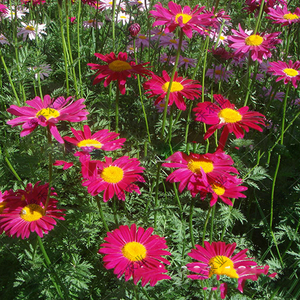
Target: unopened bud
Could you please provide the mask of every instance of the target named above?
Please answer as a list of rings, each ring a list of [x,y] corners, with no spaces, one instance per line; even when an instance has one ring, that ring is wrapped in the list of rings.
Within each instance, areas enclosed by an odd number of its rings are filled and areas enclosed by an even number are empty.
[[[135,24],[130,25],[128,29],[130,33],[131,36],[133,37],[137,36],[140,31],[140,25],[137,23],[133,23]]]

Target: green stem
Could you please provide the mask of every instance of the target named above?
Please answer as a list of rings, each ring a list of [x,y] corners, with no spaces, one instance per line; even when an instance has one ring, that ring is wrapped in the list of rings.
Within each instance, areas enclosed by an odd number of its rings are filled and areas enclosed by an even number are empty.
[[[1,48],[0,50],[0,54],[2,63],[4,67],[10,83],[11,89],[12,87],[13,92],[18,104],[18,106],[21,106],[19,98],[15,88],[9,72],[4,59],[2,53]]]
[[[260,24],[263,11],[265,0],[262,0],[261,4],[260,5],[260,9],[259,14],[258,16],[256,25],[255,29],[253,33],[253,35],[257,35],[256,34],[259,28]]]
[[[58,0],[58,8],[60,23],[60,27],[61,35],[63,50],[64,57],[65,71],[66,89],[67,95],[69,95],[69,87],[68,70],[68,64],[67,55],[66,44],[64,36],[63,22],[62,19],[62,12],[61,7]]]
[[[117,87],[116,94],[116,100],[115,113],[116,123],[116,127],[115,132],[118,133],[119,127],[118,128],[119,120],[119,98],[120,92],[119,87]]]
[[[212,242],[213,238],[212,240],[214,225],[214,217],[215,213],[216,205],[214,205],[212,211],[211,223],[210,234],[210,242]]]
[[[49,203],[51,191],[52,179],[53,168],[52,161],[52,136],[49,127],[47,127],[47,135],[49,147],[48,161],[48,165],[49,171],[48,169],[49,179],[49,183],[48,192],[46,200],[44,207],[44,211],[46,214],[47,207]]]
[[[4,158],[9,168],[14,175],[17,179],[19,181],[23,184],[24,187],[24,184],[22,180],[19,176],[10,162],[8,158],[9,156],[9,155],[6,149],[5,150],[5,156]],[[0,155],[2,151],[0,149]]]
[[[147,117],[143,101],[143,97],[142,93],[141,88],[140,76],[138,75],[137,74],[138,84],[140,99],[141,103],[144,117],[146,126],[147,133],[148,135],[148,140],[151,145],[151,140],[149,128]],[[135,45],[136,41],[134,37],[133,42],[134,52],[135,62],[137,65],[137,57],[135,49]]]
[[[250,51],[248,57],[248,62],[247,67],[248,65],[247,80],[247,91],[245,100],[244,105],[245,106],[246,106],[249,98],[250,93],[251,77],[251,63],[252,59],[250,54],[252,53]]]
[[[168,104],[171,91],[172,83],[174,79],[175,73],[177,69],[179,58],[181,50],[182,43],[183,39],[183,35],[184,33],[182,29],[181,28],[180,33],[178,47],[177,53],[174,66],[173,69],[170,79],[168,88],[167,93],[165,97],[165,105],[163,115],[163,120],[161,134],[162,138],[164,135],[165,125],[167,113]]]
[[[116,197],[114,196],[112,200],[113,202],[113,211],[115,223],[118,228],[119,226],[118,216],[117,214],[116,201],[118,201]]]
[[[204,225],[202,239],[202,247],[204,244],[205,239],[206,231],[207,226],[211,211],[212,211],[212,207],[210,207],[207,213],[206,219]]]
[[[158,194],[159,188],[160,176],[161,164],[159,163],[158,162],[157,167],[156,181],[155,192],[155,199],[154,216],[154,229],[158,228],[157,227],[156,225],[157,219],[158,202]]]
[[[78,58],[78,72],[80,88],[80,97],[84,96],[83,95],[82,83],[81,68],[81,60],[80,43],[80,36],[81,22],[80,24],[81,16],[81,1],[78,1],[78,9],[77,26],[77,40]]]
[[[94,196],[96,197],[96,200],[99,212],[100,215],[104,226],[106,231],[109,232],[109,229],[107,224],[105,220],[102,208],[99,196],[98,195]]]
[[[113,52],[115,52],[115,23],[116,15],[115,17],[116,7],[116,0],[113,0],[112,18],[112,30],[113,46]]]
[[[192,222],[193,218],[193,214],[195,199],[193,196],[190,206],[190,211],[189,222],[190,236],[191,240],[192,248],[195,248],[195,245],[193,231],[193,226]]]
[[[53,280],[51,276],[51,278],[54,285],[59,295],[62,299],[69,299],[68,294],[68,292],[55,271],[56,270],[52,267],[51,262],[49,258],[43,245],[42,238],[41,240],[40,236],[37,236],[37,239],[41,250],[45,259],[46,265],[48,268],[51,274],[52,276],[53,274]],[[60,286],[61,286],[65,294],[64,297],[61,291]]]

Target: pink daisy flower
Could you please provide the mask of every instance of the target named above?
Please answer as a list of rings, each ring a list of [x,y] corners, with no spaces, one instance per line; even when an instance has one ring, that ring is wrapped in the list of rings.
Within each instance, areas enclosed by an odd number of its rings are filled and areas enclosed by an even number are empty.
[[[95,19],[91,19],[87,21],[83,21],[83,27],[86,29],[93,27],[93,28],[98,29],[96,28],[100,29],[103,25],[103,23]]]
[[[169,47],[169,49],[175,48],[173,49],[178,50],[179,44],[179,39],[175,39],[174,37],[169,38],[171,37],[166,36],[161,38],[159,44],[160,47]],[[184,51],[187,47],[188,45],[187,41],[183,40],[181,46],[181,51]]]
[[[47,2],[44,0],[21,0],[21,3],[26,5],[27,4],[32,4],[34,6],[41,5]]]
[[[267,59],[272,56],[271,49],[274,49],[277,44],[281,43],[281,40],[277,38],[281,32],[276,32],[269,34],[261,33],[263,34],[250,34],[253,32],[249,30],[249,34],[245,32],[242,28],[239,23],[239,31],[233,30],[231,31],[236,35],[232,36],[228,36],[229,46],[235,50],[235,55],[242,53],[246,53],[251,52],[251,57],[253,61],[257,60],[261,63],[263,59]]]
[[[65,140],[79,147],[83,150],[89,152],[93,151],[95,149],[101,149],[105,151],[113,151],[117,149],[121,149],[123,145],[126,140],[126,138],[115,139],[120,135],[110,131],[106,129],[101,130],[96,132],[97,133],[91,134],[90,126],[84,125],[83,131],[79,130],[78,131],[73,128],[71,128],[72,133],[74,134],[75,138],[69,137],[68,136],[64,137]]]
[[[192,109],[196,114],[195,120],[206,124],[213,125],[207,131],[204,136],[204,140],[205,139],[209,138],[216,130],[221,128],[224,126],[220,139],[219,144],[219,148],[223,149],[226,143],[228,135],[233,132],[237,138],[244,138],[244,129],[247,133],[251,127],[252,128],[262,132],[263,130],[259,125],[265,126],[264,120],[265,116],[258,112],[250,111],[248,106],[243,107],[237,110],[234,104],[230,103],[228,99],[225,99],[222,95],[214,94],[214,98],[218,105],[213,103],[209,102],[198,103],[196,108]]]
[[[92,70],[97,70],[95,78],[93,82],[94,85],[100,82],[105,79],[104,83],[104,87],[108,86],[111,81],[117,80],[119,89],[122,94],[125,94],[126,89],[125,88],[126,78],[132,75],[138,74],[144,77],[147,75],[151,76],[153,73],[144,66],[150,63],[146,63],[135,65],[134,61],[128,62],[127,59],[127,53],[119,52],[118,57],[112,52],[109,54],[103,55],[99,53],[95,53],[94,55],[99,58],[103,61],[107,63],[106,65],[102,65],[91,63],[86,64],[91,67]]]
[[[154,229],[150,227],[146,231],[143,227],[136,228],[136,224],[132,224],[130,228],[127,225],[121,226],[113,231],[107,233],[107,237],[104,238],[106,243],[101,244],[98,252],[105,255],[103,258],[105,269],[114,269],[114,273],[119,279],[124,273],[126,282],[132,277],[135,285],[141,279],[142,281],[141,285],[144,286],[149,282],[152,287],[159,281],[165,279],[171,279],[171,277],[165,274],[167,271],[164,264],[170,265],[170,262],[162,256],[167,255],[171,255],[170,251],[163,250],[168,248],[166,244],[165,238],[152,234]]]
[[[191,153],[189,156],[182,152],[176,152],[172,155],[166,159],[167,163],[162,164],[163,167],[174,168],[179,168],[168,176],[166,180],[172,182],[179,182],[179,192],[183,191],[185,187],[190,191],[192,196],[195,197],[197,193],[201,190],[200,186],[208,187],[209,185],[208,179],[215,181],[222,175],[226,176],[229,172],[235,173],[239,172],[232,166],[234,162],[229,155],[227,155],[222,151],[218,151],[214,153],[199,154]]]
[[[41,237],[53,229],[56,222],[54,219],[64,220],[63,210],[58,209],[56,205],[58,201],[50,197],[58,195],[51,189],[50,196],[47,208],[45,206],[48,193],[49,184],[40,185],[38,181],[33,187],[32,184],[28,184],[25,190],[18,190],[17,193],[22,196],[22,200],[14,202],[16,194],[10,194],[5,198],[6,204],[2,214],[0,216],[0,228],[9,236],[15,236],[23,238],[29,238],[31,232],[36,232]],[[11,197],[13,201],[9,201]]]
[[[194,68],[195,66],[196,68],[196,64],[197,60],[195,59],[179,56],[179,58],[178,67],[185,66],[183,67],[187,70],[190,67]]]
[[[2,14],[4,14],[2,15],[7,14],[8,10],[8,7],[2,4],[0,4],[0,15]]]
[[[246,0],[245,6],[246,5],[247,7],[243,8],[250,13],[254,12],[255,10],[255,14],[257,17],[260,8],[261,6],[262,0]],[[264,10],[267,14],[269,11],[269,9],[279,5],[279,4],[283,5],[287,5],[287,1],[285,0],[265,0],[264,5]]]
[[[186,265],[189,271],[196,273],[196,274],[187,275],[187,277],[196,280],[204,280],[210,278],[214,275],[216,275],[218,281],[221,275],[224,275],[228,277],[238,279],[238,289],[242,294],[246,279],[250,279],[256,281],[261,274],[267,275],[269,270],[269,266],[258,266],[256,262],[246,256],[248,249],[244,249],[233,256],[234,251],[236,247],[236,243],[230,244],[225,244],[225,242],[212,242],[211,244],[205,241],[203,247],[199,245],[195,245],[196,249],[192,249],[188,255],[192,258],[198,261],[198,262],[189,263]],[[275,277],[276,273],[271,274],[267,276],[271,277]]]
[[[82,104],[86,99],[80,99],[73,102],[74,97],[69,97],[66,99],[63,97],[59,97],[54,100],[49,95],[45,95],[43,100],[38,96],[31,100],[25,102],[30,106],[19,107],[15,105],[11,105],[7,110],[11,114],[18,116],[17,118],[8,121],[7,123],[13,127],[21,125],[23,129],[20,134],[21,137],[28,135],[39,125],[44,127],[49,126],[49,129],[54,138],[60,143],[65,143],[58,131],[56,124],[60,121],[79,122],[87,119],[88,111],[84,109],[85,105]]]
[[[240,192],[247,190],[247,187],[240,185],[244,182],[235,176],[227,174],[223,176],[218,176],[218,180],[209,180],[209,186],[200,186],[199,188],[202,201],[207,197],[207,193],[211,193],[210,207],[211,206],[215,205],[219,197],[227,205],[233,206],[232,201],[228,198],[246,198],[246,196]]]
[[[205,7],[199,7],[197,4],[192,11],[188,5],[183,7],[171,1],[168,3],[169,9],[164,8],[161,3],[156,4],[153,6],[156,10],[150,11],[150,14],[155,18],[155,22],[153,23],[153,27],[163,25],[165,26],[165,33],[172,32],[178,27],[181,28],[188,38],[192,38],[193,30],[199,32],[203,30],[202,26],[211,25],[212,22],[211,17],[214,15],[211,13],[205,13],[201,14]]]
[[[9,45],[10,44],[7,39],[3,34],[0,34],[0,43],[1,45],[8,44]]]
[[[174,65],[175,63],[175,57],[173,56],[169,56],[165,53],[163,53],[160,57],[159,61],[163,63],[168,63],[168,65]]]
[[[136,47],[139,48],[142,46],[145,47],[149,47],[149,39],[146,35],[142,34],[137,34],[136,37]]]
[[[174,101],[179,110],[186,110],[186,105],[183,97],[188,98],[186,99],[194,100],[194,98],[199,98],[201,94],[201,86],[198,81],[194,80],[187,79],[182,77],[177,77],[177,72],[175,72],[174,81],[173,79],[168,105],[171,106]],[[150,95],[149,97],[159,96],[154,103],[156,104],[162,101],[166,96],[170,81],[170,77],[164,69],[161,77],[154,75],[151,79],[143,84],[145,90],[150,90],[145,93]]]
[[[155,29],[151,30],[151,35],[154,35],[151,38],[151,40],[155,40],[153,41],[159,40],[163,37],[174,38],[174,34],[172,33],[167,33],[164,31],[157,28],[153,28]]]
[[[207,69],[207,71],[206,76],[210,77],[212,80],[213,78],[216,83],[219,81],[224,81],[228,82],[229,79],[233,73],[234,72],[230,70],[226,70],[226,67],[223,67],[221,63],[220,65],[216,66],[213,65],[214,68],[212,69]]]
[[[270,62],[270,66],[268,72],[272,73],[272,75],[279,76],[281,76],[276,79],[276,83],[277,82],[281,80],[284,80],[284,84],[286,84],[291,81],[294,87],[297,88],[297,83],[300,79],[300,70],[299,72],[300,66],[300,60],[293,63],[290,59],[289,63],[288,63],[281,61],[274,62]]]
[[[103,191],[104,191],[103,197],[103,201],[106,202],[116,194],[117,199],[125,201],[125,191],[130,193],[134,191],[140,195],[139,187],[133,182],[145,182],[144,178],[138,174],[143,173],[144,168],[140,166],[140,162],[135,158],[130,158],[127,156],[123,156],[114,161],[109,157],[105,157],[105,162],[86,160],[85,164],[82,161],[83,186],[87,186],[89,192],[93,197]]]
[[[275,21],[272,23],[281,24],[282,24],[281,27],[290,25],[294,23],[300,22],[300,8],[296,8],[295,12],[293,13],[287,10],[287,6],[283,6],[282,8],[278,6],[277,5],[276,9],[272,8],[269,8],[268,16],[265,18],[270,19]]]

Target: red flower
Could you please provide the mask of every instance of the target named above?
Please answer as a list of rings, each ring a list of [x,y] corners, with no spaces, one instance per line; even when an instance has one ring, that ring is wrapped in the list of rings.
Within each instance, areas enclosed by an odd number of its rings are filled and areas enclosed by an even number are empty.
[[[229,133],[233,132],[237,138],[244,138],[244,129],[247,133],[249,131],[249,127],[257,130],[261,132],[264,130],[258,125],[266,126],[264,120],[265,116],[258,112],[250,111],[248,106],[243,107],[237,110],[234,105],[231,103],[221,95],[215,94],[214,99],[218,102],[219,106],[213,103],[209,102],[198,103],[196,108],[192,110],[196,112],[196,116],[195,120],[206,124],[213,125],[209,128],[203,138],[206,139],[212,135],[216,130],[221,128],[224,126],[220,139],[219,144],[219,148],[223,149],[226,143],[227,138]]]
[[[172,83],[171,89],[168,106],[171,106],[175,101],[176,106],[181,110],[186,110],[186,105],[183,97],[193,100],[195,98],[199,98],[201,94],[201,86],[199,82],[195,80],[188,79],[181,77],[177,77],[177,72],[175,72],[174,79]],[[143,84],[144,89],[147,90],[146,94],[150,94],[149,98],[150,97],[158,96],[155,102],[155,105],[163,101],[167,93],[170,82],[170,78],[166,71],[163,70],[162,74],[163,74],[162,78],[158,76],[154,75],[151,79]]]
[[[171,255],[169,251],[163,250],[168,248],[166,244],[165,238],[156,235],[152,235],[153,228],[144,229],[143,227],[136,228],[136,224],[132,224],[130,228],[127,225],[121,226],[113,231],[107,233],[107,237],[105,239],[106,243],[101,244],[101,248],[99,249],[99,253],[106,254],[103,259],[105,268],[108,269],[113,269],[119,279],[125,273],[125,281],[128,281],[132,276],[134,284],[137,284],[141,278],[143,287],[149,282],[152,287],[160,280],[167,279],[171,279],[171,277],[165,274],[167,271],[165,268],[164,263],[169,265],[171,263],[161,256],[166,255]]]
[[[137,181],[141,182],[145,181],[143,177],[138,174],[143,172],[144,168],[140,166],[140,162],[135,158],[130,158],[127,156],[120,157],[114,161],[109,157],[105,157],[105,162],[89,160],[89,156],[84,155],[80,158],[82,165],[82,173],[84,179],[82,185],[88,187],[88,191],[93,197],[103,191],[104,191],[103,197],[103,201],[106,202],[116,194],[118,199],[125,201],[125,195],[124,191],[129,192],[135,191],[140,195],[140,191],[138,186],[133,183]]]
[[[212,21],[211,17],[215,15],[211,13],[207,13],[201,14],[205,7],[199,7],[197,4],[192,11],[189,6],[185,6],[182,9],[181,6],[171,1],[168,3],[169,9],[164,8],[161,3],[155,4],[153,7],[157,10],[150,11],[150,14],[157,20],[153,23],[153,27],[161,25],[165,25],[165,33],[173,32],[179,26],[187,36],[188,38],[192,38],[193,30],[199,32],[205,31],[202,26],[212,25]]]
[[[104,83],[104,87],[107,87],[111,81],[117,80],[119,89],[122,94],[125,94],[126,89],[125,88],[126,78],[132,75],[138,74],[144,77],[148,75],[152,76],[153,73],[145,67],[148,63],[139,64],[137,65],[133,62],[127,62],[127,53],[119,52],[118,57],[112,52],[109,54],[103,55],[99,53],[95,53],[94,55],[99,58],[103,61],[107,63],[106,65],[102,65],[91,63],[86,64],[91,67],[92,70],[97,70],[95,78],[93,82],[94,85],[100,82],[105,79]]]

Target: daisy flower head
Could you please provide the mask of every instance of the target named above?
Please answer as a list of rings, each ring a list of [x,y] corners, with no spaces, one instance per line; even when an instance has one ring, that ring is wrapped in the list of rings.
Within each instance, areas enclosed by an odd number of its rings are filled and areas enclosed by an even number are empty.
[[[263,59],[267,59],[272,56],[271,49],[274,49],[277,44],[281,43],[281,40],[277,38],[281,32],[276,32],[269,34],[261,33],[263,34],[252,34],[251,35],[252,31],[245,32],[242,28],[239,23],[239,31],[232,29],[232,32],[235,34],[232,36],[228,36],[229,46],[235,50],[235,55],[243,53],[250,53],[252,60],[254,61],[256,60],[261,63]]]
[[[3,34],[0,34],[0,43],[1,45],[8,44],[9,45],[10,44],[7,39]]]
[[[0,16],[3,15],[7,14],[8,10],[8,7],[2,4],[0,4]]]
[[[292,62],[291,60],[287,63],[283,61],[271,62],[270,61],[270,66],[268,70],[268,72],[272,73],[272,75],[276,76],[280,76],[276,79],[276,82],[283,80],[285,85],[286,84],[291,81],[293,85],[296,89],[297,87],[297,81],[300,81],[300,61]]]
[[[138,23],[134,23],[130,25],[128,29],[129,32],[132,37],[136,37],[139,33],[141,28],[139,24]]]
[[[28,69],[31,71],[33,71],[35,76],[35,79],[38,80],[38,76],[40,76],[40,80],[44,80],[46,78],[44,77],[49,77],[49,74],[52,70],[50,65],[48,64],[42,64],[39,66],[29,67]]]
[[[207,76],[214,80],[217,84],[218,81],[224,81],[228,82],[229,79],[233,73],[234,72],[230,70],[226,70],[226,67],[223,67],[221,63],[220,65],[216,66],[213,65],[214,68],[212,69],[208,69],[206,75]]]
[[[123,12],[119,12],[117,15],[117,22],[122,22],[122,25],[124,25],[128,23],[129,23],[130,19],[130,15],[127,14]],[[132,19],[133,19],[132,15],[131,18]]]
[[[201,93],[201,86],[198,81],[185,78],[178,76],[177,72],[175,72],[174,80],[173,80],[170,93],[168,106],[171,106],[175,101],[175,105],[181,110],[186,110],[186,105],[184,99],[184,97],[189,100],[193,100],[200,97]],[[170,82],[170,77],[164,69],[162,72],[162,77],[155,75],[148,81],[143,84],[145,90],[149,90],[144,94],[150,94],[149,97],[154,97],[158,96],[155,102],[155,105],[164,100],[168,90]]]
[[[154,101],[154,106],[155,106],[158,112],[163,113],[164,111],[165,104],[165,100],[162,101],[158,103],[156,105]],[[168,105],[167,112],[169,115],[170,113],[170,108]]]
[[[282,6],[284,7],[277,6],[276,9],[273,8],[269,8],[268,16],[266,18],[275,21],[272,23],[281,24],[281,27],[291,25],[291,24],[300,22],[300,8],[296,8],[296,9],[294,13],[291,13],[287,8],[287,6]]]
[[[106,202],[116,194],[118,199],[125,201],[125,192],[132,192],[134,191],[140,195],[139,187],[133,182],[145,182],[144,178],[138,174],[143,173],[144,168],[140,166],[140,162],[135,158],[130,158],[127,156],[123,156],[114,161],[109,157],[105,157],[105,162],[88,160],[84,163],[82,163],[82,168],[83,180],[82,185],[87,187],[90,194],[94,196],[104,191],[103,197],[103,201]],[[87,176],[83,174],[91,174]]]
[[[63,96],[56,99],[51,99],[50,95],[45,95],[43,99],[38,96],[31,100],[26,101],[27,106],[19,107],[15,105],[11,105],[6,111],[19,117],[8,121],[7,123],[13,127],[20,125],[22,125],[22,130],[20,134],[21,137],[28,135],[39,125],[44,127],[48,126],[51,133],[56,140],[60,143],[64,143],[63,139],[59,133],[56,124],[60,121],[79,122],[87,119],[88,111],[83,108],[87,107],[83,103],[85,99],[80,99],[75,102],[73,97],[68,97],[66,100]]]
[[[42,34],[48,34],[43,30],[46,28],[46,24],[35,24],[35,22],[34,21],[30,21],[28,25],[23,22],[20,23],[24,26],[21,28],[17,28],[19,29],[19,33],[18,31],[17,36],[23,35],[23,41],[25,41],[27,37],[31,40],[33,40],[36,38],[36,34],[39,38],[42,38]]]
[[[232,53],[228,52],[225,48],[221,47],[215,48],[214,47],[210,50],[207,51],[211,52],[214,57],[219,60],[223,61],[227,61],[232,58]]]
[[[126,90],[125,88],[126,78],[132,75],[138,74],[144,77],[147,75],[152,76],[153,73],[147,69],[146,65],[150,63],[144,63],[136,65],[133,61],[129,62],[127,60],[127,53],[120,52],[117,57],[112,51],[110,54],[103,55],[99,53],[95,53],[94,55],[106,63],[106,65],[102,65],[91,63],[86,64],[91,67],[92,70],[97,70],[95,78],[93,82],[94,85],[100,82],[105,79],[104,83],[104,87],[107,87],[111,81],[117,80],[119,89],[122,94],[125,94]]]
[[[276,92],[276,94],[274,94],[274,89],[272,87],[269,89],[268,89],[265,87],[263,87],[262,90],[264,94],[265,95],[260,95],[260,96],[265,98],[267,97],[271,99],[275,99],[281,101],[283,101],[283,99],[285,95],[285,93],[283,92]]]
[[[83,21],[83,27],[86,29],[93,27],[93,28],[98,29],[96,28],[100,29],[103,25],[103,23],[95,19],[91,19],[87,21]]]
[[[195,59],[179,56],[178,67],[185,66],[183,67],[187,70],[190,67],[196,67],[196,64],[197,60]]]
[[[63,210],[57,208],[57,200],[52,197],[57,195],[52,187],[50,193],[50,197],[48,201],[47,208],[46,206],[49,184],[39,185],[41,182],[37,182],[33,187],[32,184],[27,184],[25,190],[19,190],[15,193],[9,193],[5,198],[6,205],[0,217],[0,228],[9,236],[15,236],[23,238],[29,238],[31,232],[36,232],[41,237],[53,229],[56,224],[55,219],[64,220],[64,215]],[[16,200],[17,193],[22,196],[20,200]]]
[[[36,6],[40,4],[40,5],[46,3],[46,1],[44,0],[21,0],[21,3],[26,5],[27,4],[33,4],[31,5]]]
[[[246,6],[244,9],[250,13],[255,12],[255,16],[257,16],[259,12],[262,2],[262,0],[246,0],[245,4]],[[273,8],[279,5],[287,5],[287,1],[285,0],[265,0],[264,3],[264,10],[267,14],[268,13],[270,8]]]
[[[22,19],[25,15],[25,13],[29,13],[29,9],[25,9],[18,5],[16,9],[15,6],[11,6],[11,9],[7,9],[6,11],[3,15],[4,18],[8,18],[9,20],[18,19]]]
[[[173,49],[178,50],[179,44],[179,39],[175,39],[174,37],[165,36],[160,39],[159,46],[162,47],[169,47],[169,49],[175,48]],[[183,40],[182,39],[181,50],[182,51],[183,51],[187,48],[188,44],[187,41]]]
[[[189,155],[182,152],[176,152],[165,160],[168,162],[162,164],[163,167],[174,168],[179,168],[168,176],[166,180],[172,183],[175,182],[179,182],[179,191],[182,192],[186,186],[193,198],[204,189],[201,187],[209,187],[209,180],[215,181],[223,174],[224,176],[230,173],[238,173],[238,171],[232,166],[234,162],[230,156],[225,154],[223,151],[218,150],[214,153],[199,154],[193,153]]]
[[[131,6],[136,6],[138,10],[143,11],[149,9],[150,5],[150,1],[148,0],[129,0],[129,3],[127,3]]]
[[[113,151],[117,149],[121,149],[123,145],[126,140],[126,138],[115,139],[120,135],[117,133],[111,132],[107,129],[103,129],[92,134],[89,126],[84,124],[83,131],[79,130],[75,130],[74,128],[71,128],[72,133],[74,134],[74,138],[66,136],[64,139],[69,142],[79,147],[84,151],[89,152],[93,151],[95,149],[101,149],[105,151]]]
[[[155,28],[151,30],[151,36],[152,34],[151,40],[152,40],[156,41],[161,39],[163,37],[174,38],[174,34],[172,33],[167,33],[163,30],[156,28]]]
[[[155,18],[155,22],[153,23],[153,27],[163,25],[165,26],[165,33],[172,32],[179,26],[188,38],[192,38],[193,31],[199,32],[203,30],[203,26],[211,25],[212,22],[211,17],[214,15],[211,13],[202,13],[205,7],[200,7],[197,5],[192,9],[188,6],[184,6],[184,8],[177,4],[172,1],[171,0],[168,4],[169,9],[163,7],[161,3],[156,4],[153,6],[156,10],[150,11],[150,14]]]
[[[136,42],[136,47],[139,48],[142,46],[145,47],[149,47],[149,38],[144,34],[137,34],[136,38],[135,36]]]
[[[199,245],[195,245],[196,249],[193,249],[187,254],[198,262],[187,263],[188,270],[196,274],[187,275],[187,277],[193,280],[203,280],[208,279],[215,275],[217,276],[217,280],[219,280],[221,275],[236,279],[238,282],[238,289],[242,294],[246,279],[256,281],[261,274],[267,275],[269,270],[269,266],[258,266],[256,262],[252,258],[248,258],[246,253],[249,249],[245,249],[233,255],[236,247],[236,243],[231,244],[227,244],[224,242],[214,242],[210,243],[205,241],[203,247]],[[276,276],[276,272],[267,276],[272,277]]]
[[[226,175],[220,176],[216,179],[212,180],[210,179],[208,180],[209,184],[208,186],[199,186],[200,190],[201,199],[205,199],[208,193],[212,194],[211,195],[210,205],[211,207],[216,204],[217,200],[220,198],[224,203],[228,205],[233,206],[232,201],[228,198],[235,198],[233,199],[242,198],[246,198],[246,196],[240,192],[247,190],[247,187],[240,185],[244,182],[235,176],[233,176],[227,173]]]
[[[112,9],[113,7],[113,0],[100,0],[98,3],[98,9],[101,10],[105,10]],[[126,8],[126,3],[121,1],[122,0],[116,0],[116,8],[119,7],[120,7],[121,10],[125,10]],[[97,7],[97,3],[93,3],[93,6],[96,7]]]
[[[175,57],[173,56],[169,56],[165,53],[164,53],[160,56],[159,61],[163,63],[168,63],[168,65],[174,65],[175,63]]]
[[[165,279],[171,279],[171,277],[165,274],[167,271],[165,268],[165,264],[169,265],[171,263],[163,256],[172,254],[169,251],[163,250],[168,248],[164,237],[152,234],[154,229],[152,227],[145,229],[141,227],[137,229],[136,224],[132,224],[130,228],[126,225],[107,233],[107,237],[103,238],[106,242],[100,245],[99,254],[106,254],[103,258],[105,269],[114,269],[114,273],[119,278],[124,274],[126,282],[132,277],[135,285],[141,279],[142,281],[141,285],[144,286],[149,282],[152,287],[159,281]]]
[[[219,144],[220,149],[223,149],[225,145],[227,140],[228,134],[233,132],[237,138],[244,138],[244,131],[248,132],[250,127],[261,132],[264,130],[258,125],[265,126],[265,121],[264,123],[265,116],[258,112],[250,111],[248,106],[243,107],[239,109],[236,109],[234,104],[230,103],[230,101],[222,96],[218,94],[213,94],[214,98],[217,104],[209,102],[198,103],[197,106],[192,110],[195,112],[196,116],[195,120],[212,126],[208,129],[204,136],[204,140],[205,139],[209,138],[216,130],[221,128],[224,126],[220,139]]]

